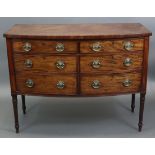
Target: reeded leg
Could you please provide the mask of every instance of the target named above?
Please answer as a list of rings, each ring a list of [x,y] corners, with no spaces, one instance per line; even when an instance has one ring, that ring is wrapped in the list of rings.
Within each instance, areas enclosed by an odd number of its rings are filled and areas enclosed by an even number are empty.
[[[135,94],[132,94],[132,98],[131,107],[131,111],[134,112],[135,106]]]
[[[139,124],[138,122],[139,132],[143,131],[142,130],[143,122],[143,115],[144,107],[145,97],[145,93],[141,93],[140,96],[140,104],[139,117]]]
[[[17,95],[12,95],[12,99],[13,107],[14,112],[15,124],[16,133],[19,133],[19,128],[18,115],[18,107],[17,103],[18,105],[17,100]]]
[[[26,110],[25,99],[25,95],[21,95],[22,101],[22,106],[23,114],[26,114]]]

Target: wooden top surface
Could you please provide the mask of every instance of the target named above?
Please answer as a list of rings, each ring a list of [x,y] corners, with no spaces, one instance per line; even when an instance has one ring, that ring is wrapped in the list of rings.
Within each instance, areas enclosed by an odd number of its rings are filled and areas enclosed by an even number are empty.
[[[141,24],[137,23],[113,23],[109,24],[66,24],[52,25],[54,24],[48,25],[25,25],[27,24],[19,25],[14,25],[9,31],[4,34],[4,37],[11,38],[23,38],[28,39],[26,38],[43,39],[95,39],[114,38],[133,37],[140,37],[152,35],[152,33],[148,30]]]

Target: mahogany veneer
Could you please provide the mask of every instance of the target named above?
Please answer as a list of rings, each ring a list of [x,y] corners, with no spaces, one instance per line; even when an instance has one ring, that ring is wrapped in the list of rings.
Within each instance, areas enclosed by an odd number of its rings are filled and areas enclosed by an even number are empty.
[[[132,94],[131,112],[134,112],[135,104],[135,93],[140,93],[140,101],[139,122],[138,124],[140,132],[142,128],[144,104],[146,91],[149,44],[149,36],[152,36],[151,32],[142,25],[138,23],[123,23],[119,24],[81,24],[59,25],[16,25],[3,35],[6,37],[8,55],[8,59],[10,78],[11,92],[14,112],[16,133],[19,133],[18,113],[17,100],[17,95],[21,95],[22,99],[22,103],[23,113],[26,114],[25,95],[63,96],[106,96],[124,94]]]

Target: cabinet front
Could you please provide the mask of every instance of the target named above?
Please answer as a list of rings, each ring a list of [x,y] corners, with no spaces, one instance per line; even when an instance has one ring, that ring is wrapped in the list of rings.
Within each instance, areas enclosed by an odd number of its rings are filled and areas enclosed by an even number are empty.
[[[142,72],[143,56],[143,39],[130,39],[113,40],[109,40],[77,41],[57,41],[51,40],[13,40],[13,48],[14,60],[16,75],[16,80],[18,92],[22,93],[35,94],[44,94],[67,95],[101,95],[117,93],[124,93],[139,92],[140,90]]]

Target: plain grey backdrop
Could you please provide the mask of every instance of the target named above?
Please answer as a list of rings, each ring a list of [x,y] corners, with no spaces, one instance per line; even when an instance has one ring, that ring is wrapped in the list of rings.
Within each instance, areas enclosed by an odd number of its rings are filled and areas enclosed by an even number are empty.
[[[85,137],[155,137],[155,74],[155,35],[155,18],[72,18],[74,17],[66,18],[55,18],[0,18],[0,137],[69,137],[78,138]],[[26,97],[27,111],[26,117],[22,115],[21,108],[21,101],[20,96],[18,97],[20,130],[20,134],[15,134],[14,125],[14,120],[10,92],[9,78],[8,73],[7,56],[5,39],[3,38],[3,34],[15,24],[68,24],[71,23],[142,23],[154,34],[150,39],[149,70],[148,75],[148,83],[144,116],[144,125],[143,130],[140,134],[137,129],[139,106],[139,94],[136,95],[136,108],[134,114],[130,112],[131,95],[116,96],[110,97],[76,98],[61,98],[39,97],[32,97],[30,96]]]

